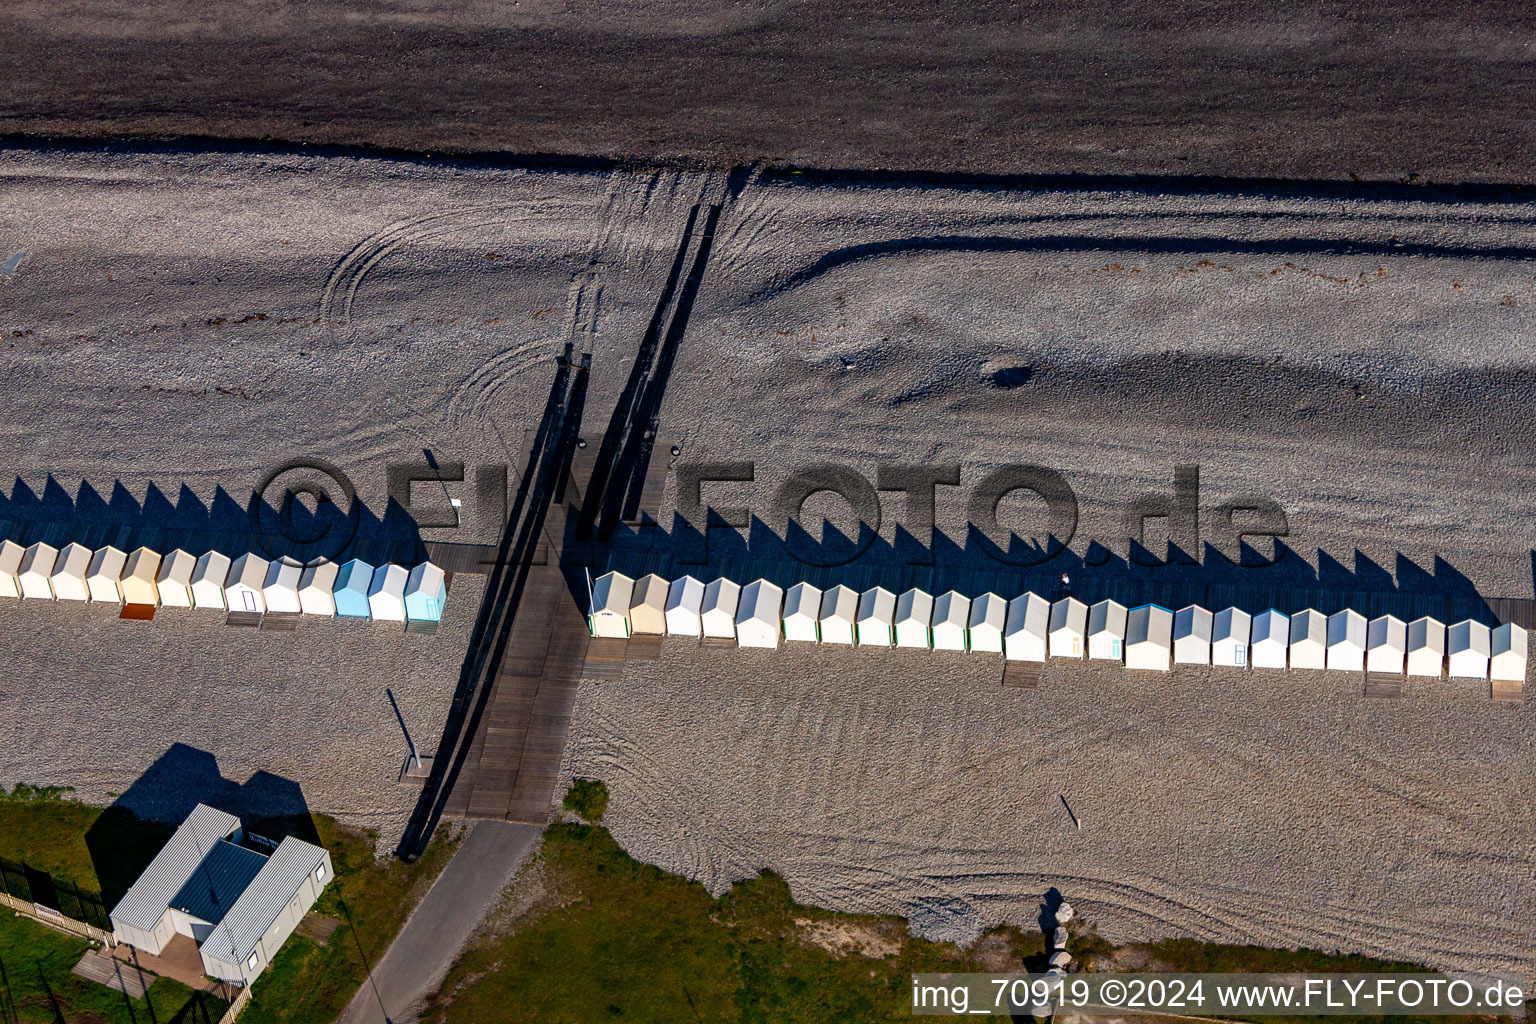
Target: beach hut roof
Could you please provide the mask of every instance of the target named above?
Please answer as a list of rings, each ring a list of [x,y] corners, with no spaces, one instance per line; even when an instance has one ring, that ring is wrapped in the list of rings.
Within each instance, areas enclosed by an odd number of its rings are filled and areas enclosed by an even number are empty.
[[[591,614],[606,614],[627,617],[633,595],[634,579],[613,570],[597,578],[592,586]]]
[[[822,591],[807,582],[800,582],[790,587],[786,594],[783,609],[783,617],[786,621],[790,620],[815,622],[819,620]]]
[[[820,613],[820,619],[824,622],[833,620],[853,625],[858,613],[859,594],[845,585],[838,584],[823,591]]]
[[[917,588],[911,588],[900,595],[897,600],[895,618],[898,623],[909,622],[919,622],[925,626],[930,624],[932,617],[934,598],[926,592]]]
[[[366,597],[371,586],[375,570],[373,565],[360,559],[352,559],[341,566],[338,572],[335,588],[337,592],[345,590]]]
[[[858,623],[875,623],[889,625],[894,621],[896,596],[890,591],[878,586],[867,590],[860,595],[856,613]]]
[[[1365,651],[1367,628],[1367,621],[1361,613],[1352,609],[1344,609],[1327,617],[1327,648],[1345,647]]]

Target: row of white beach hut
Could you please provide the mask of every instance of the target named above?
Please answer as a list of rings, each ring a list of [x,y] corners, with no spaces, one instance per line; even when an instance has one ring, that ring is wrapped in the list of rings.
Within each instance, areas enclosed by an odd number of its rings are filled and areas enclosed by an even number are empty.
[[[878,586],[860,593],[840,584],[824,591],[804,582],[785,590],[763,579],[743,586],[723,577],[707,584],[688,576],[671,582],[653,574],[636,581],[613,571],[593,582],[589,623],[594,636],[671,635],[727,639],[749,647],[777,647],[781,641],[993,652],[1015,660],[1044,661],[1049,657],[1123,661],[1129,668],[1168,671],[1175,664],[1335,670],[1524,681],[1528,638],[1524,628],[1509,623],[1493,628],[1471,619],[1448,626],[1429,616],[1408,622],[1390,615],[1369,619],[1352,609],[1326,615],[1312,609],[1288,615],[1272,609],[1253,615],[1233,607],[1215,612],[1193,605],[1174,611],[1152,603],[1131,608],[1110,599],[1089,605],[1071,596],[1052,602],[1030,592],[1008,600],[989,592],[973,599],[952,591],[936,597],[916,588],[899,595]]]
[[[179,549],[163,554],[143,546],[130,553],[110,546],[94,550],[74,542],[59,550],[41,541],[25,548],[13,541],[0,541],[0,596],[48,600],[85,601],[262,613],[298,613],[329,617],[358,617],[389,621],[440,620],[446,596],[446,574],[429,561],[410,568],[390,562],[376,567],[357,558],[342,564],[327,561],[307,566],[289,559],[269,560],[251,552],[233,558],[212,550],[198,557]]]

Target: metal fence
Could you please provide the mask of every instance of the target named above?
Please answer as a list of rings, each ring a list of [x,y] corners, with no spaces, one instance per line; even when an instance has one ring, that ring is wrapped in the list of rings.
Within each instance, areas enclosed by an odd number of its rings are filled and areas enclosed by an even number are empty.
[[[110,931],[112,927],[101,894],[92,890],[82,888],[67,880],[62,880],[29,865],[0,857],[0,893],[26,903],[39,905],[100,930]]]

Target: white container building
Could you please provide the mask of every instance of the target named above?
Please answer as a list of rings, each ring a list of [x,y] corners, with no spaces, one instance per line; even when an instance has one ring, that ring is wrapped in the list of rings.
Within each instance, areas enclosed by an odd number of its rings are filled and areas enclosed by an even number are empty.
[[[263,592],[267,613],[290,614],[299,614],[303,611],[299,590],[303,573],[303,564],[285,556],[269,562],[263,581]],[[400,566],[402,574],[405,570]]]
[[[1087,632],[1089,659],[1120,661],[1124,659],[1128,610],[1123,604],[1113,600],[1106,600],[1095,603],[1089,610]]]
[[[704,584],[692,576],[684,575],[669,585],[665,614],[668,635],[698,637],[702,634],[701,611],[705,588]]]
[[[1007,620],[1007,602],[995,593],[987,592],[972,600],[968,628],[970,650],[991,653],[1004,653],[1004,630]]]
[[[1212,665],[1234,667],[1247,667],[1249,660],[1249,651],[1251,632],[1251,616],[1241,609],[1230,607],[1217,612],[1213,617],[1211,652]]]
[[[191,584],[194,608],[222,610],[226,608],[225,585],[231,565],[231,558],[217,551],[209,551],[199,557],[194,567]]]
[[[376,568],[369,588],[368,599],[371,620],[406,622],[405,589],[410,575],[403,566],[393,563],[386,563]]]
[[[1321,670],[1327,668],[1327,617],[1315,609],[1307,609],[1294,613],[1290,619],[1290,641],[1289,662],[1291,669],[1306,669]]]
[[[1491,631],[1490,679],[1498,681],[1524,682],[1527,670],[1528,639],[1527,630],[1513,623],[1504,623]]]
[[[1366,645],[1367,621],[1362,614],[1352,609],[1346,609],[1328,616],[1327,643],[1327,666],[1329,670],[1346,671],[1363,671]]]
[[[671,582],[655,574],[649,574],[636,581],[631,598],[629,616],[631,635],[664,635],[666,631],[666,604]]]
[[[162,606],[190,608],[194,606],[191,583],[196,564],[196,558],[184,550],[176,549],[163,556],[156,578],[156,585]]]
[[[1050,603],[1032,592],[1027,592],[1010,601],[1004,628],[1004,652],[1007,659],[1014,660],[1044,662],[1047,657],[1049,641]]]
[[[0,540],[0,597],[18,598],[22,596],[18,577],[20,564],[25,552],[24,548],[13,540]]]
[[[898,647],[909,648],[932,648],[931,627],[934,603],[933,597],[922,589],[912,588],[901,594],[896,603],[895,626],[895,642]]]
[[[92,558],[92,550],[78,543],[70,543],[60,550],[54,564],[50,579],[50,583],[56,600],[89,601],[88,573]]]
[[[1211,653],[1214,617],[1210,611],[1198,605],[1190,605],[1177,611],[1174,616],[1173,627],[1173,661],[1179,664],[1210,665]]]
[[[1446,627],[1440,620],[1425,616],[1408,623],[1406,645],[1407,649],[1406,670],[1408,675],[1439,677],[1445,673]]]
[[[1174,613],[1170,609],[1154,604],[1147,604],[1128,610],[1125,643],[1125,662],[1128,669],[1169,671],[1172,654],[1172,633]]]
[[[26,549],[20,562],[18,576],[22,597],[29,599],[52,600],[54,596],[51,582],[52,572],[58,556],[58,550],[49,544],[37,541]]]
[[[735,619],[740,597],[741,589],[737,583],[723,577],[713,581],[705,587],[700,614],[703,636],[707,638],[726,639],[735,638]]]
[[[87,572],[86,581],[91,601],[121,604],[123,600],[120,581],[127,559],[127,553],[109,545],[94,552]]]
[[[893,633],[896,598],[893,593],[881,587],[873,587],[861,594],[857,608],[856,627],[858,643],[864,646],[891,646],[893,642]]]
[[[617,638],[627,638],[630,634],[629,611],[633,596],[634,580],[626,575],[613,571],[599,577],[592,584],[590,609],[588,618],[591,635],[598,637]]]
[[[786,593],[783,615],[784,638],[789,641],[819,642],[818,625],[822,595],[820,589],[806,582],[800,582],[791,587]]]
[[[1449,677],[1487,679],[1492,649],[1490,627],[1471,619],[1450,625],[1447,631],[1447,650],[1448,672]]]
[[[120,581],[120,587],[124,602],[130,604],[158,606],[159,602],[158,590],[155,582],[162,556],[154,550],[141,546],[128,555]]]
[[[334,590],[340,567],[337,563],[327,560],[304,568],[299,579],[299,601],[302,614],[323,617],[336,617]]]
[[[781,616],[783,590],[773,583],[759,579],[742,588],[735,620],[735,630],[738,643],[742,647],[774,648],[778,646],[782,631]]]
[[[1268,609],[1252,618],[1249,657],[1253,668],[1283,669],[1287,667],[1287,654],[1289,646],[1290,618],[1274,609]]]
[[[1390,614],[1370,620],[1367,627],[1367,642],[1366,667],[1368,671],[1395,674],[1403,674],[1405,670],[1407,627],[1404,621]]]
[[[935,650],[945,650],[964,651],[969,649],[968,630],[971,603],[969,598],[952,590],[935,599],[932,622],[932,642]]]
[[[1077,598],[1067,597],[1056,601],[1051,606],[1049,625],[1049,653],[1051,657],[1083,658],[1086,652],[1086,637],[1088,613],[1088,606]]]
[[[859,599],[858,593],[841,583],[823,591],[818,625],[821,642],[828,643],[851,645],[855,642],[855,624],[857,616]]]

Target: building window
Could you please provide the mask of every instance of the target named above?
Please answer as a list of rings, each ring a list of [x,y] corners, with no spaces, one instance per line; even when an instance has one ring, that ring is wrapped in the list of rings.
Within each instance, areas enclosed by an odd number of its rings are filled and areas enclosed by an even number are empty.
[[[248,961],[248,968],[253,971],[256,970],[258,961],[258,955],[253,952]]]
[[[325,866],[322,862],[315,870],[314,875],[317,881],[323,881],[325,874]]]

